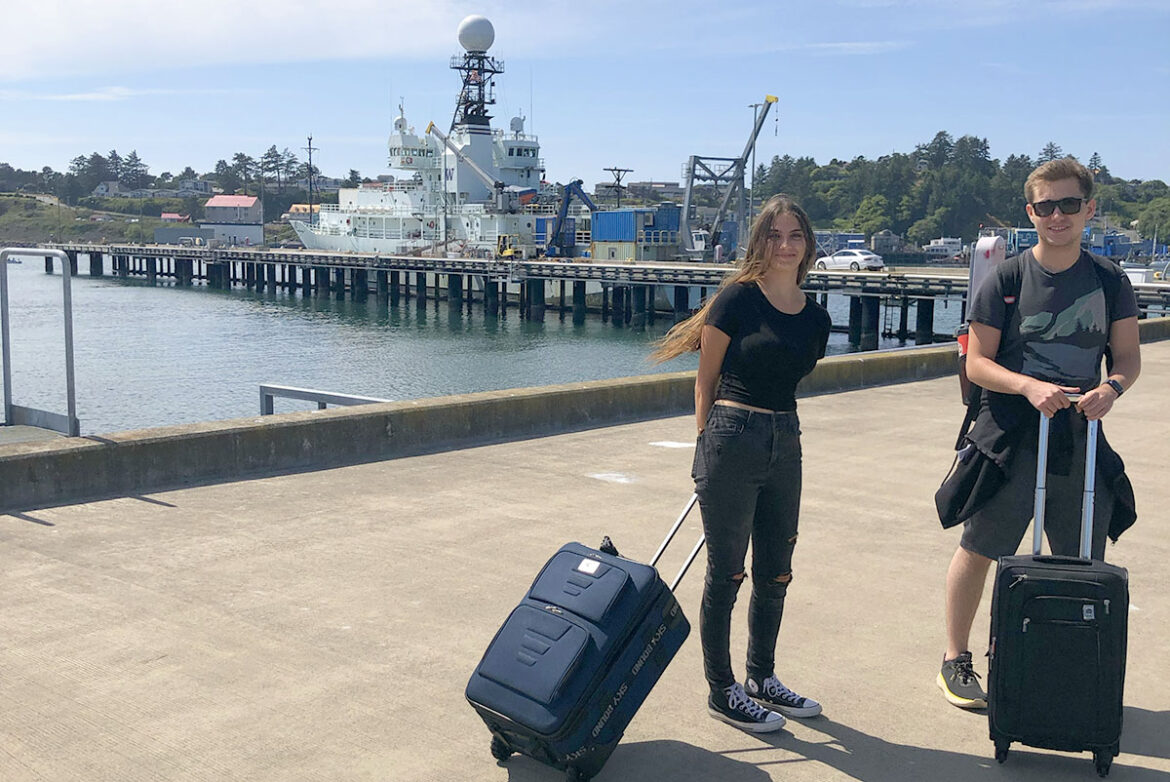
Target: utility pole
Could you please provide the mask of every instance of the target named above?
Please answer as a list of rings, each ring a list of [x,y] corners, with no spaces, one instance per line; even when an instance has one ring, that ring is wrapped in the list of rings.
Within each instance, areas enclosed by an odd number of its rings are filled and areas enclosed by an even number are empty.
[[[312,144],[312,136],[310,132],[308,139],[308,146],[304,148],[308,154],[307,172],[308,184],[308,196],[309,224],[311,227],[314,223],[313,200],[313,173],[312,154],[315,149]]]
[[[614,191],[616,195],[616,207],[620,209],[620,201],[622,188],[621,179],[625,174],[633,171],[632,169],[628,169],[616,167],[609,167],[602,169],[610,172],[614,176],[615,182],[610,186]]]

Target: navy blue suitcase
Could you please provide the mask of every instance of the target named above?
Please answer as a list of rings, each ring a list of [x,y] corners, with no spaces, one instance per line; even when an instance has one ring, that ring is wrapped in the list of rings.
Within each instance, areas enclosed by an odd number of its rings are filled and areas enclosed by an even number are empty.
[[[601,551],[578,543],[567,543],[547,562],[524,597],[494,637],[466,687],[466,698],[491,730],[491,753],[501,761],[518,751],[565,772],[569,780],[585,780],[598,773],[618,743],[626,727],[688,635],[691,628],[672,592],[705,542],[701,537],[672,585],[668,588],[653,566],[622,558],[606,540]],[[695,503],[693,496],[654,558],[656,562]]]
[[[1003,557],[999,559],[992,601],[988,699],[989,730],[998,762],[1005,762],[1012,742],[1061,751],[1092,751],[1098,775],[1106,776],[1119,749],[1122,721],[1129,599],[1127,570],[1090,558],[1095,481],[1097,421],[1089,421],[1080,557],[1040,556],[1045,501],[1048,419],[1042,416],[1036,490],[1033,554]]]

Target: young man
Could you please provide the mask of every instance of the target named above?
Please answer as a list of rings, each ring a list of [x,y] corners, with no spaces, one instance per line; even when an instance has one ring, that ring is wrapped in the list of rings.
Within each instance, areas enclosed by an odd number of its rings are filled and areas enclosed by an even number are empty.
[[[1032,518],[1039,412],[1053,419],[1045,524],[1052,553],[1076,556],[1079,546],[1086,420],[1103,418],[1138,377],[1140,364],[1137,302],[1127,276],[1114,264],[1080,249],[1084,228],[1095,212],[1092,175],[1072,157],[1045,163],[1033,171],[1025,183],[1026,211],[1038,234],[1038,245],[998,265],[971,299],[967,376],[984,389],[979,414],[968,436],[976,459],[988,459],[998,486],[965,521],[961,542],[950,563],[946,584],[946,651],[937,682],[949,702],[963,708],[984,708],[987,700],[974,668],[968,640],[990,565],[1000,556],[1015,554]],[[1106,534],[1115,539],[1133,521],[1132,490],[1101,432],[1092,557],[1103,560]],[[1112,357],[1107,376],[1102,382],[1100,366],[1107,347]],[[1076,393],[1084,394],[1074,405],[1067,396]]]

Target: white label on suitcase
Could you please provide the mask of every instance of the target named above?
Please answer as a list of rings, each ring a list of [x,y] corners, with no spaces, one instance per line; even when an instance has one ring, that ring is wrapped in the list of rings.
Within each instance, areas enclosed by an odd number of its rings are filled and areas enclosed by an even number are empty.
[[[585,558],[581,562],[576,569],[580,572],[592,575],[596,573],[600,565],[600,562],[596,560]]]
[[[1095,618],[1095,608],[1093,604],[1087,604],[1082,606],[1082,615],[1084,621],[1093,621]]]

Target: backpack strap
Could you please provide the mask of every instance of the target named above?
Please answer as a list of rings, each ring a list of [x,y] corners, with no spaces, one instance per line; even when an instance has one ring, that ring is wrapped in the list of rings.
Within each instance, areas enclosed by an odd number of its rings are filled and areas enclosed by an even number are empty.
[[[1112,261],[1090,253],[1094,268],[1104,293],[1105,303],[1107,340],[1104,352],[1107,373],[1112,371],[1113,358],[1110,346],[1108,342],[1108,336],[1113,320],[1112,316],[1117,298],[1121,290],[1120,269]]]
[[[1023,259],[1021,253],[997,265],[994,271],[1000,278],[1005,307],[1004,328],[1011,320],[1017,307],[1022,284]],[[981,405],[984,389],[971,382],[967,403],[967,409],[956,440],[955,451],[960,450],[963,446],[964,439],[978,415]],[[975,292],[969,291],[969,296]]]

